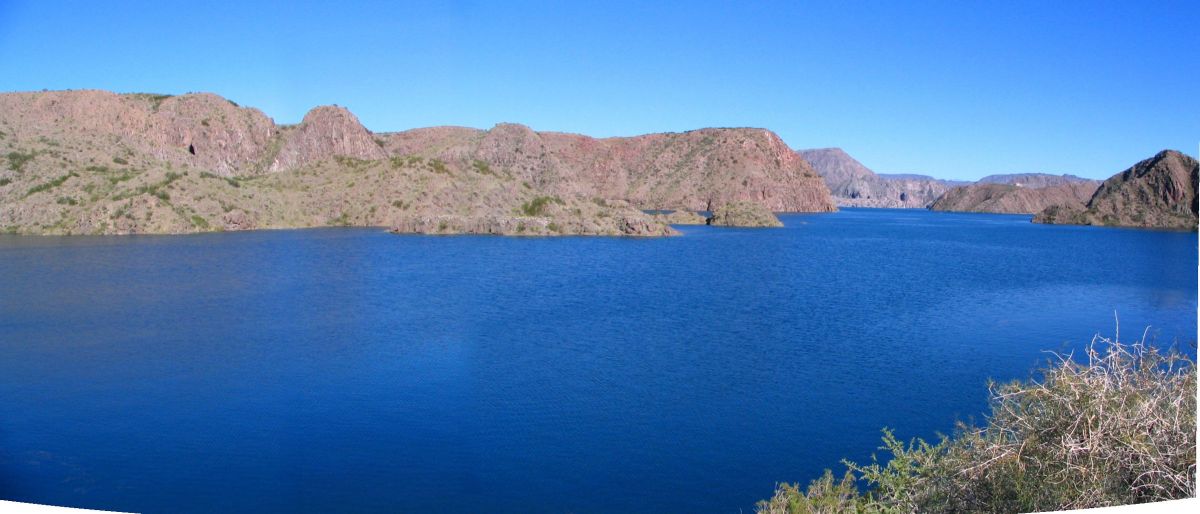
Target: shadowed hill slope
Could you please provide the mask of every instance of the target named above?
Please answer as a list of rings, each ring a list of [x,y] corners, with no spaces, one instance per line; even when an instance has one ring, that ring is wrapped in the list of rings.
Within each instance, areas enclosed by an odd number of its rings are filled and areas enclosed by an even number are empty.
[[[1082,182],[1069,182],[1051,186],[1039,187],[1026,187],[1005,183],[978,183],[954,188],[946,192],[930,206],[930,210],[941,211],[1000,213],[1017,214],[1035,214],[1052,205],[1083,205],[1091,196],[1098,184],[1095,180]]]
[[[1197,189],[1200,184],[1198,180],[1198,164],[1196,159],[1175,150],[1164,150],[1150,158],[1142,161],[1104,181],[1084,206],[1056,206],[1048,208],[1035,216],[1034,222],[1045,223],[1102,225],[1196,230],[1198,217]]]

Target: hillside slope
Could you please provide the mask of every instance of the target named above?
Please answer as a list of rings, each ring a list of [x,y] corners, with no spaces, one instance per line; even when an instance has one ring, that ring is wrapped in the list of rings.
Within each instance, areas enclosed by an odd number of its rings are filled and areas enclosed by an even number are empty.
[[[941,211],[1001,213],[1016,214],[1035,214],[1052,205],[1073,205],[1082,206],[1091,196],[1098,184],[1095,180],[1084,182],[1070,182],[1044,187],[1024,187],[1003,183],[978,183],[954,188],[946,192],[930,206],[930,210]]]
[[[447,127],[424,128],[382,135],[391,154],[413,154],[468,165],[479,160],[553,194],[578,195],[625,200],[640,208],[710,210],[731,201],[750,200],[776,212],[828,212],[837,210],[822,179],[796,154],[775,134],[765,129],[741,128],[708,128],[679,133],[661,133],[630,137],[596,138],[574,134],[535,131],[521,124],[500,124],[488,130]]]

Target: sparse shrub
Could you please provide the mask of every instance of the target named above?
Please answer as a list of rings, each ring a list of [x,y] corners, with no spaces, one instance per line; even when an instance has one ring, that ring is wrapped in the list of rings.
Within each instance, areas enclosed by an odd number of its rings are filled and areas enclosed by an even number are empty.
[[[25,164],[32,160],[36,157],[37,152],[32,152],[24,153],[17,151],[12,151],[7,154],[6,157],[9,162],[9,169],[18,172],[22,172]]]
[[[370,161],[342,155],[337,155],[333,157],[337,163],[342,166],[357,169],[367,165],[372,161]]]
[[[7,177],[3,178],[0,178],[0,187],[5,186],[11,183],[12,183],[12,179]]]
[[[478,173],[486,175],[496,175],[490,167],[490,166],[487,162],[480,160],[475,160],[472,162],[472,166]]]
[[[189,218],[194,226],[202,230],[207,230],[210,226],[206,219],[198,214],[194,214]]]
[[[885,429],[883,441],[892,458],[865,466],[847,462],[847,477],[835,485],[829,471],[802,493],[796,485],[780,484],[772,498],[759,503],[755,511],[765,514],[827,512],[1027,512],[1099,507],[1194,497],[1196,492],[1196,363],[1175,350],[1164,352],[1140,342],[1128,345],[1098,336],[1087,349],[1083,363],[1063,356],[1040,371],[1040,379],[989,385],[991,415],[982,429],[960,424],[953,436],[943,436],[936,445],[917,439],[906,445]],[[864,494],[856,491],[855,479],[871,486]]]
[[[523,204],[520,209],[523,214],[527,216],[541,216],[545,213],[547,206],[551,203],[556,203],[560,205],[565,204],[562,200],[556,196],[539,196]]]
[[[73,177],[79,176],[72,171],[67,174],[56,178],[48,182],[37,185],[28,190],[25,196],[27,197],[34,194],[55,188],[63,184],[67,180]]]
[[[127,160],[123,158],[118,156],[119,157],[115,157],[111,160],[116,164],[121,165],[127,165],[128,161]]]
[[[445,174],[450,174],[450,171],[444,162],[438,159],[430,159],[428,163],[429,168],[436,173]]]
[[[241,186],[238,180],[232,177],[225,177],[208,172],[201,172],[200,175],[201,178],[223,180],[231,186],[237,188]]]
[[[131,96],[145,100],[149,102],[153,111],[159,110],[161,103],[165,100],[172,97],[173,95],[144,93],[135,93],[130,95]]]
[[[73,205],[71,206],[77,205],[78,202],[72,197],[59,197],[56,201],[57,204],[66,205]]]

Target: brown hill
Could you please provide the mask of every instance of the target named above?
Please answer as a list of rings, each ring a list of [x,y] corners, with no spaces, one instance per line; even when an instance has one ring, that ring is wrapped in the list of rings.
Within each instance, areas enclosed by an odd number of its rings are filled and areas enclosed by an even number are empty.
[[[1036,215],[1033,221],[1042,223],[1080,224],[1183,229],[1196,230],[1198,215],[1197,195],[1198,181],[1198,165],[1196,159],[1175,150],[1165,150],[1152,157],[1142,161],[1106,180],[1095,192],[1085,206],[1058,206],[1049,208]]]
[[[926,208],[954,184],[950,182],[916,175],[902,175],[888,176],[877,174],[839,148],[807,149],[798,152],[824,179],[838,206],[894,208]]]
[[[385,134],[386,147],[391,154],[413,154],[467,164],[479,160],[553,193],[623,199],[643,209],[686,208],[705,211],[734,200],[750,200],[777,212],[827,212],[837,210],[821,178],[775,134],[765,129],[703,129],[679,133],[668,133],[598,139],[582,135],[534,131],[522,125],[500,124],[487,131],[453,127],[437,127]]]
[[[1096,189],[1098,181],[1070,182],[1054,186],[1040,187],[1022,187],[1010,184],[992,183],[978,183],[954,188],[946,192],[930,206],[930,210],[941,211],[1001,213],[1018,214],[1034,214],[1052,205],[1073,205],[1082,206]]]

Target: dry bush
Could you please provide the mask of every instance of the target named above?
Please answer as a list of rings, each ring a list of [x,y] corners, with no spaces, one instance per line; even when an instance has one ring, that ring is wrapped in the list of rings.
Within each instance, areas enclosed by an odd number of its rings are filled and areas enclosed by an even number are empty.
[[[1196,374],[1194,361],[1177,351],[1163,352],[1142,342],[1127,344],[1096,336],[1081,359],[1057,355],[1035,380],[990,385],[990,416],[982,429],[960,424],[954,435],[933,444],[917,439],[906,445],[884,430],[884,447],[892,456],[885,464],[877,461],[865,466],[847,462],[849,478],[835,484],[831,472],[813,482],[803,495],[797,486],[780,485],[773,498],[759,503],[757,513],[892,512],[1024,512],[1096,507],[1194,497],[1196,492]],[[871,486],[865,494],[857,493],[854,477]]]

